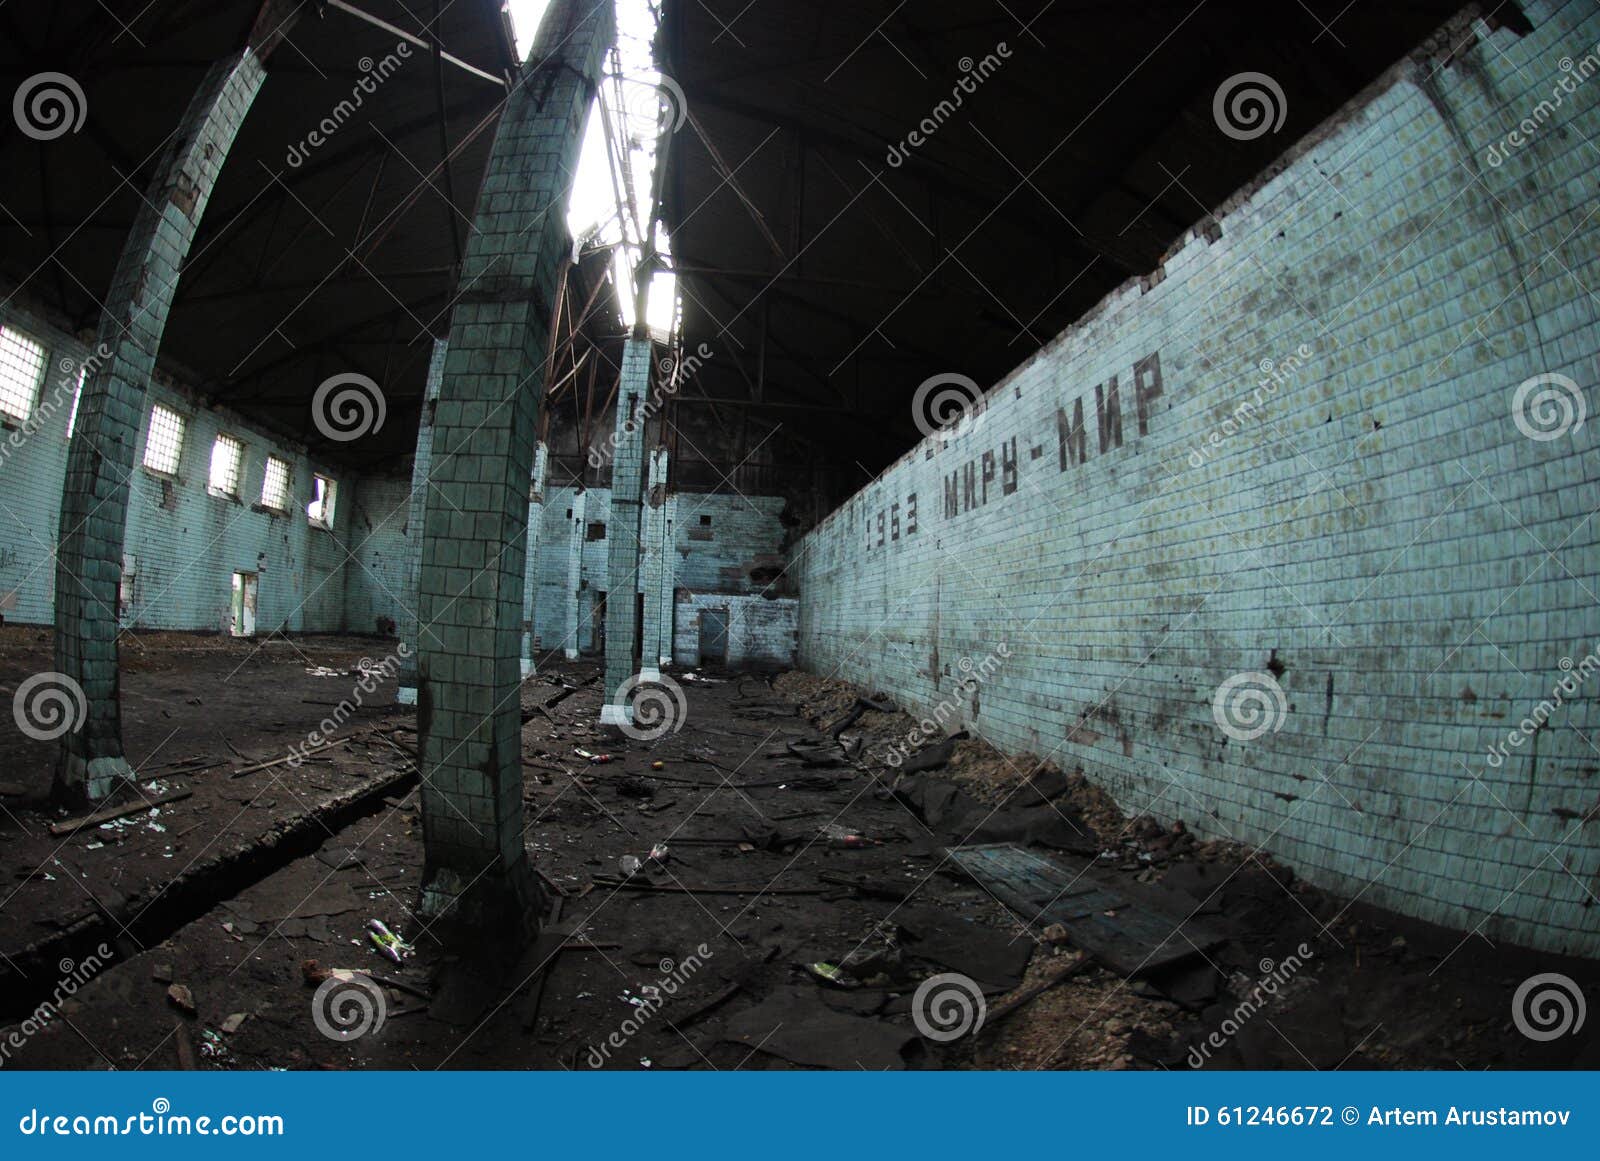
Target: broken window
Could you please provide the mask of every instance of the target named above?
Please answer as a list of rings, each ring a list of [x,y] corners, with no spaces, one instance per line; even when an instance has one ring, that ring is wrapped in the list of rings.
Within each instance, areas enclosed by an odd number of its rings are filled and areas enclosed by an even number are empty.
[[[167,475],[176,475],[179,465],[185,422],[179,413],[157,403],[152,409],[143,462],[145,467],[155,472]]]
[[[209,490],[215,496],[237,497],[243,450],[242,442],[228,434],[219,434],[214,442],[210,465]]]
[[[587,541],[595,541],[604,540],[606,536],[606,525],[602,522],[591,522],[587,525],[586,534]]]
[[[313,475],[313,497],[307,508],[308,521],[313,526],[331,530],[333,525],[336,494],[336,482],[321,475]]]
[[[269,455],[266,461],[261,498],[261,506],[279,512],[287,512],[290,480],[290,469],[288,463],[278,457]]]
[[[32,414],[46,366],[46,349],[27,335],[8,326],[0,327],[0,412],[19,422],[26,422]]]
[[[75,429],[76,418],[81,401],[85,377],[85,370],[80,367],[69,412],[66,429],[66,437],[69,442]]]

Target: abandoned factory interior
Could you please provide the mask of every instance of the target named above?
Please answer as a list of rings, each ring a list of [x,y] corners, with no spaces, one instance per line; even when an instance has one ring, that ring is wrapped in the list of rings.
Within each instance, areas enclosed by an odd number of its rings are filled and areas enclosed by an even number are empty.
[[[859,0],[13,0],[0,15],[0,729],[0,1069],[131,1071],[1579,1070],[1600,1060],[1600,583],[1600,4],[1592,0]]]

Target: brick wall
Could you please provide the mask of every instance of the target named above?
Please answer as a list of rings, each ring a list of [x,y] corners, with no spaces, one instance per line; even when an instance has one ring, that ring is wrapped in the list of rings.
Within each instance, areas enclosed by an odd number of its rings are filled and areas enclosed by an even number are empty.
[[[710,593],[683,594],[678,601],[674,621],[673,658],[676,665],[696,668],[710,659],[702,657],[702,614],[708,613],[725,623],[727,632],[725,665],[730,669],[773,670],[792,668],[795,662],[799,602],[792,598],[771,598]]]
[[[1477,43],[1403,62],[1218,212],[1218,225],[1186,237],[1154,276],[1128,283],[988,392],[982,409],[950,440],[925,440],[809,535],[792,555],[801,586],[800,647],[805,667],[885,689],[925,711],[950,698],[1001,749],[1081,767],[1132,812],[1185,820],[1200,834],[1262,845],[1313,881],[1362,900],[1502,940],[1600,955],[1600,844],[1580,817],[1600,800],[1600,681],[1596,422],[1568,429],[1518,387],[1539,375],[1572,406],[1595,407],[1600,220],[1595,217],[1600,75],[1551,100],[1571,61],[1595,71],[1600,11],[1577,2],[1527,5],[1530,35],[1476,25]],[[1253,720],[1236,675],[1262,697]],[[956,682],[973,667],[983,674],[974,694]]]
[[[750,578],[749,569],[758,562],[780,567],[783,562],[779,549],[784,531],[776,516],[785,505],[782,497],[687,494],[668,495],[668,537],[673,545],[664,562],[679,592],[747,595],[759,592],[763,586]],[[590,615],[593,592],[608,592],[608,540],[588,540],[586,530],[590,524],[610,525],[610,491],[603,488],[586,488],[581,509],[574,504],[576,488],[556,487],[546,490],[536,560],[537,584],[534,623],[541,650],[563,650],[572,636],[569,601],[576,600],[579,612],[577,639],[579,651],[592,650],[598,637]],[[571,566],[575,546],[578,552],[581,592],[571,586]],[[683,654],[680,623],[673,633],[675,658]],[[752,651],[767,656],[767,646],[752,643]],[[699,523],[701,514],[710,517],[709,525]],[[792,641],[783,655],[792,656]],[[582,525],[575,539],[574,524]]]
[[[285,628],[294,632],[374,631],[376,615],[396,616],[397,594],[405,591],[394,568],[404,538],[406,511],[390,511],[407,494],[403,483],[378,479],[365,480],[312,461],[301,447],[283,442],[227,412],[198,405],[165,375],[149,386],[137,447],[135,464],[142,464],[151,407],[158,403],[178,411],[186,420],[178,474],[168,481],[139,466],[133,472],[124,551],[133,567],[132,603],[124,610],[123,625],[154,629],[228,631],[233,571],[258,573],[258,631]],[[47,348],[48,368],[32,423],[0,433],[0,614],[12,623],[51,624],[55,581],[53,556],[66,468],[67,426],[77,371],[91,355],[86,344],[16,304],[0,310],[0,323],[23,331]],[[230,434],[244,443],[238,501],[208,494],[211,449],[218,433]],[[281,516],[258,508],[267,455],[283,458],[291,467],[291,510]],[[331,476],[339,485],[332,532],[310,526],[305,513],[314,471]]]

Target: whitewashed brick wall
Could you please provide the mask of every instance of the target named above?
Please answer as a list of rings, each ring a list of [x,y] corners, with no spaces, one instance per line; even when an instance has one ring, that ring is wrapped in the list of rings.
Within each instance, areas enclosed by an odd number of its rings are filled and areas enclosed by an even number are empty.
[[[972,700],[973,727],[1006,750],[1081,767],[1131,811],[1184,820],[1199,833],[1263,846],[1311,880],[1360,900],[1488,936],[1555,950],[1600,955],[1600,821],[1580,822],[1600,801],[1600,672],[1583,673],[1600,641],[1600,448],[1594,414],[1600,340],[1600,75],[1538,112],[1567,71],[1600,46],[1600,14],[1591,2],[1527,4],[1531,35],[1477,26],[1479,40],[1450,60],[1425,55],[1401,64],[1292,152],[1287,166],[1219,211],[1220,237],[1198,230],[1174,250],[1159,277],[1127,284],[988,392],[982,415],[947,443],[925,440],[805,539],[792,555],[801,590],[800,647],[804,666],[880,688],[925,709],[952,695],[962,664],[1009,651]],[[1267,732],[1249,741],[1224,733],[1213,710],[1218,687],[1238,673],[1274,673],[1286,700]],[[1590,421],[1551,439],[1529,438],[1512,419],[1518,385],[1539,374],[1567,376]],[[1496,765],[1488,756],[1566,678],[1576,689]],[[1096,422],[1114,376],[1121,415],[1120,440]],[[1520,121],[1538,116],[1535,131],[1497,158],[1491,152]],[[1082,455],[1072,423],[1082,402]]]

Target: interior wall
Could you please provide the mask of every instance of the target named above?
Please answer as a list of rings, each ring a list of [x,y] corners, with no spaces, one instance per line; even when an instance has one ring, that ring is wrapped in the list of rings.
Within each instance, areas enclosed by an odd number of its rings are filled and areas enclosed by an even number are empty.
[[[670,549],[665,558],[679,604],[692,604],[698,594],[750,596],[769,586],[762,569],[779,570],[785,561],[780,550],[785,531],[779,517],[786,504],[781,497],[677,493],[667,496]],[[571,622],[567,601],[579,600],[578,648],[587,653],[599,642],[589,615],[594,592],[609,592],[607,539],[587,539],[589,525],[604,525],[609,536],[610,494],[606,488],[586,488],[581,506],[575,504],[576,489],[568,487],[546,488],[536,566],[537,576],[535,627],[541,650],[565,649]],[[748,647],[753,660],[776,656],[772,646],[753,638]],[[579,555],[581,592],[571,586],[571,564],[574,551]],[[675,635],[682,632],[681,616],[675,618],[674,654],[682,665],[682,641]],[[781,655],[792,660],[792,634]],[[574,538],[574,523],[583,525]]]
[[[1401,63],[1174,250],[1160,271],[1122,287],[988,393],[983,408],[949,439],[926,439],[796,546],[803,665],[883,690],[928,713],[945,700],[1000,749],[1082,768],[1129,809],[1269,850],[1309,879],[1372,904],[1538,948],[1600,955],[1600,848],[1580,821],[1600,790],[1593,739],[1600,726],[1600,521],[1591,519],[1600,473],[1592,413],[1600,335],[1600,221],[1594,214],[1600,78],[1557,88],[1600,67],[1600,12],[1590,3],[1529,4],[1530,35],[1478,25],[1479,43]],[[1534,406],[1541,384],[1569,409]]]
[[[186,422],[177,477],[165,479],[140,466],[134,471],[124,552],[133,574],[132,600],[121,613],[124,626],[148,629],[230,631],[233,572],[258,574],[257,632],[283,629],[293,632],[373,631],[372,600],[363,595],[359,624],[347,622],[346,566],[354,512],[361,507],[362,483],[352,474],[315,463],[302,448],[273,437],[227,411],[199,405],[164,373],[149,388],[136,457],[142,463],[152,406],[159,403],[182,413]],[[78,371],[92,354],[83,342],[18,305],[0,307],[0,322],[25,332],[48,349],[47,373],[31,421],[0,430],[0,613],[10,623],[49,624],[53,621],[56,545],[68,446],[67,428]],[[207,490],[212,443],[224,431],[245,444],[237,499],[211,495]],[[291,467],[289,512],[277,514],[259,506],[267,455],[283,458]],[[306,515],[314,471],[338,482],[332,531],[311,526]]]

